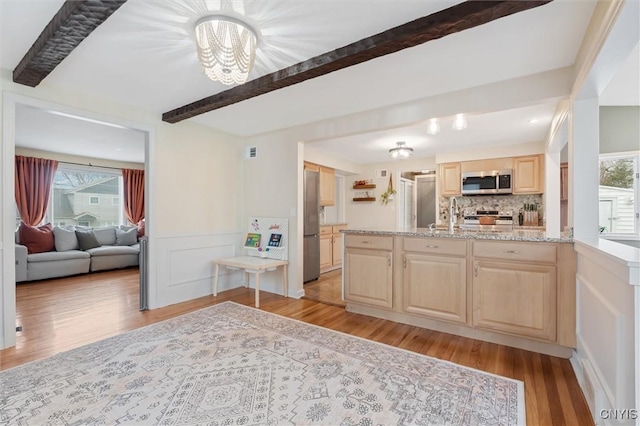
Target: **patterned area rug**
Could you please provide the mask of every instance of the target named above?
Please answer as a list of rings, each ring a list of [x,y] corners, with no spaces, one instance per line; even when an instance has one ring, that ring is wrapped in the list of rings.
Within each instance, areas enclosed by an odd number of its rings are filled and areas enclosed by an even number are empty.
[[[282,425],[301,424],[346,425],[408,424],[415,425],[508,425],[525,423],[523,383],[308,324],[230,302],[221,304],[146,327],[0,373],[0,424],[23,425],[91,424],[164,425]]]

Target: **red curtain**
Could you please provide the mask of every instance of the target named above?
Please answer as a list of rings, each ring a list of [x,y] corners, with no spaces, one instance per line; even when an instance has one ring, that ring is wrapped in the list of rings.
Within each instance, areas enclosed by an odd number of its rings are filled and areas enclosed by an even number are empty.
[[[124,207],[125,215],[130,223],[135,224],[139,223],[145,216],[144,195],[144,170],[123,169],[124,197]]]
[[[31,157],[19,156],[15,156],[15,197],[22,221],[29,225],[36,226],[44,219],[48,205],[55,173],[58,166],[58,161]]]

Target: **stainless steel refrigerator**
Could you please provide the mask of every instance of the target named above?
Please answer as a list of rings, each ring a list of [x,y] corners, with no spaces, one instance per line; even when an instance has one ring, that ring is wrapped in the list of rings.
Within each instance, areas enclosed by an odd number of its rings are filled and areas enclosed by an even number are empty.
[[[304,252],[303,267],[303,281],[306,282],[318,279],[320,272],[320,252],[319,229],[319,173],[311,170],[304,170],[304,177],[304,243],[303,248]]]

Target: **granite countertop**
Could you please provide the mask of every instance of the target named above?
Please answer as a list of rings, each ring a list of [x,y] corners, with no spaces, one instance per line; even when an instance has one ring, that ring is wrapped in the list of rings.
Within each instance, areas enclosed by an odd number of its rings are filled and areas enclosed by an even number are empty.
[[[545,231],[538,230],[516,229],[512,231],[491,231],[493,232],[463,230],[456,228],[452,233],[445,229],[440,229],[430,230],[426,228],[386,229],[371,228],[369,229],[364,228],[362,229],[346,229],[341,232],[348,234],[377,235],[429,237],[446,238],[513,241],[548,242],[573,243],[573,238],[563,235],[559,237],[548,237]]]
[[[318,226],[336,226],[347,225],[347,223],[345,222],[338,222],[332,223],[334,222],[331,222],[327,223],[322,223]]]

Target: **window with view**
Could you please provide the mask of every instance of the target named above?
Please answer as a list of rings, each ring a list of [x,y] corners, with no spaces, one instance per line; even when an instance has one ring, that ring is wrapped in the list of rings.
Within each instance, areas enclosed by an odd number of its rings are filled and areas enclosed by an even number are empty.
[[[119,201],[123,193],[123,182],[121,173],[105,171],[94,171],[61,163],[55,175],[47,213],[44,222],[49,222],[56,226],[69,226],[73,225],[94,227],[125,224],[123,207]],[[20,215],[16,205],[16,228],[20,222]],[[101,199],[111,199],[112,202],[100,203]]]
[[[640,235],[638,199],[639,188],[638,175],[639,154],[600,155],[599,211],[599,225],[601,234],[608,235],[621,235],[636,236]]]

